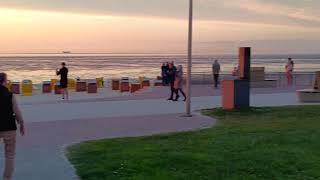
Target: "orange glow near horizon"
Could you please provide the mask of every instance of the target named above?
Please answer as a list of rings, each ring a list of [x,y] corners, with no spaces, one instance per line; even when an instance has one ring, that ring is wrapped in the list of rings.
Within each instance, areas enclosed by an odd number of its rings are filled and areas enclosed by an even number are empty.
[[[134,46],[146,43],[164,41],[174,39],[181,40],[185,37],[181,33],[183,27],[184,29],[183,21],[176,20],[158,19],[125,17],[105,16],[96,16],[76,14],[71,14],[51,12],[31,11],[4,9],[0,9],[0,23],[1,27],[0,32],[1,43],[0,46],[1,50],[14,51],[58,51],[68,49],[87,52],[96,51],[111,51],[121,47],[134,50]],[[162,27],[168,27],[167,29]]]
[[[0,46],[0,53],[41,52],[59,52],[66,50],[76,52],[180,52],[184,52],[185,50],[187,24],[186,20],[163,18],[122,16],[105,16],[39,11],[8,9],[0,8],[0,37],[1,41]],[[286,36],[294,36],[297,38],[311,38],[320,31],[319,29],[279,25],[248,23],[225,21],[203,21],[195,21],[195,42],[243,41],[258,40],[262,37],[266,39],[280,39]],[[224,49],[216,49],[223,54]]]

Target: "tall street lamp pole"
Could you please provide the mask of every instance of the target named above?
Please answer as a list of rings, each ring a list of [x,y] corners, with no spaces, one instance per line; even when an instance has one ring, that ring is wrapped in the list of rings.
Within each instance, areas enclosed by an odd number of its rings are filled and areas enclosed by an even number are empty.
[[[187,96],[186,103],[186,115],[190,117],[191,115],[191,76],[192,70],[191,72],[192,66],[192,40],[193,22],[193,0],[189,0],[189,22],[188,39],[188,61],[187,70],[186,87],[186,92]]]

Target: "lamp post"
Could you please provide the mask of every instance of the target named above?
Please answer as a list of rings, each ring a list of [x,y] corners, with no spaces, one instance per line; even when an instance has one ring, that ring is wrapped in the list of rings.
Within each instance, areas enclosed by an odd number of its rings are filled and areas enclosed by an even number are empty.
[[[188,43],[188,60],[187,69],[186,88],[186,93],[187,97],[186,102],[186,115],[187,117],[191,117],[191,81],[192,57],[192,40],[193,22],[193,0],[189,0],[189,18]]]

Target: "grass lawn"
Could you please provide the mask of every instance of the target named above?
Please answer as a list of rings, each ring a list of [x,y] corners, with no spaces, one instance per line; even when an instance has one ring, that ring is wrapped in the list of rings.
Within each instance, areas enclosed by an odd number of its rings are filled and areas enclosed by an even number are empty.
[[[269,180],[274,179],[303,180],[320,179],[320,106],[298,106],[296,107],[262,108],[255,108],[239,111],[226,111],[218,109],[214,110],[204,110],[203,113],[218,119],[218,124],[212,128],[188,132],[146,137],[113,139],[85,142],[67,148],[67,156],[74,165],[79,176],[84,180],[213,180],[237,180],[264,179]]]

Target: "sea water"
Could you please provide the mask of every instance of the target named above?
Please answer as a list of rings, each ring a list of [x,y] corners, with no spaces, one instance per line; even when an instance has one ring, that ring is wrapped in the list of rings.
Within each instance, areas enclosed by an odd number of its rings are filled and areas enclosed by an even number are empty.
[[[55,74],[56,69],[60,67],[61,62],[66,62],[67,66],[69,69],[69,77],[74,78],[79,77],[83,79],[90,79],[98,77],[112,78],[125,76],[135,78],[140,76],[155,77],[160,75],[162,63],[174,61],[176,65],[183,65],[185,68],[187,60],[186,55],[180,54],[0,54],[0,72],[6,72],[11,80],[16,80],[20,81],[24,79],[30,79],[36,82],[57,78]],[[252,58],[252,66],[265,66],[267,72],[283,72],[288,57],[294,58],[295,66],[295,71],[307,72],[320,71],[320,55],[312,55],[254,55]],[[193,73],[207,74],[211,73],[211,66],[215,59],[218,59],[222,67],[222,73],[230,73],[237,64],[238,59],[237,55],[194,55],[192,69]]]

